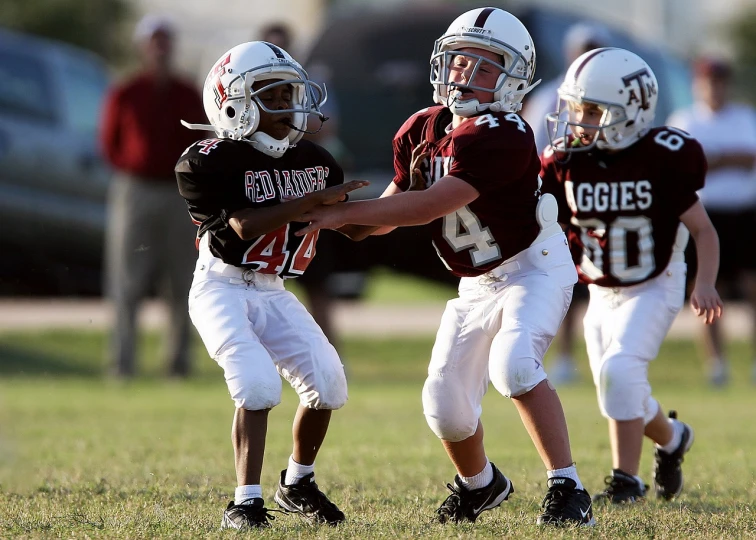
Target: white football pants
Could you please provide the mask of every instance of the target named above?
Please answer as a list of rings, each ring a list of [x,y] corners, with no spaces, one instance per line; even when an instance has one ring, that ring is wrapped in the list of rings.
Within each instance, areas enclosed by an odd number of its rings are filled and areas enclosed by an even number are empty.
[[[614,288],[589,285],[590,301],[584,320],[585,341],[602,416],[620,421],[643,418],[645,423],[650,422],[658,412],[659,404],[651,395],[651,387],[648,380],[648,363],[658,355],[659,349],[676,316],[684,304],[686,264],[682,262],[672,262],[660,275],[646,282],[634,286]]]
[[[189,297],[189,314],[210,355],[223,369],[230,394],[237,407],[252,410],[270,409],[281,402],[282,376],[299,395],[301,405],[315,409],[339,409],[347,401],[347,386],[343,366],[336,351],[310,314],[294,295],[286,290],[281,277],[251,272],[226,264],[211,254],[203,241]]]
[[[543,358],[571,302],[573,287],[577,277],[564,234],[560,233],[521,252],[490,272],[478,277],[460,279],[459,297],[448,302],[436,338],[422,395],[424,411],[428,424],[439,438],[449,441],[461,441],[474,434],[482,411],[481,403],[490,381],[504,397],[518,396],[530,391],[547,377],[543,367]]]

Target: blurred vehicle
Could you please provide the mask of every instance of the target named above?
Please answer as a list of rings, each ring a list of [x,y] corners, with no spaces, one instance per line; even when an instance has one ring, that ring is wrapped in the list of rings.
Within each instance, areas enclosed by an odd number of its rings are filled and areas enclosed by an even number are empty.
[[[100,289],[100,272],[105,214],[105,197],[110,174],[98,151],[96,136],[100,105],[108,83],[108,68],[95,54],[71,46],[0,29],[0,232],[0,247],[3,263],[0,267],[0,294],[75,294],[98,293]]]
[[[0,270],[0,294],[100,294],[101,286],[102,249],[105,220],[105,199],[110,175],[97,146],[96,134],[101,102],[108,87],[107,66],[93,54],[68,45],[0,30],[0,249],[4,250]],[[352,177],[371,181],[371,187],[355,192],[355,197],[377,197],[393,177],[392,137],[400,126],[413,112],[433,104],[428,65],[434,42],[465,8],[446,4],[441,5],[371,10],[362,5],[352,10],[339,9],[323,28],[304,62],[307,68],[324,67],[329,74],[329,85],[338,97],[340,136],[350,158]],[[334,232],[337,274],[328,282],[337,296],[358,297],[367,271],[377,265],[446,283],[457,282],[437,257],[424,227],[409,227],[355,244]],[[611,30],[617,44],[643,56],[656,73],[661,90],[656,119],[661,123],[672,110],[691,103],[690,77],[686,63],[666,52],[642,43],[619,30]],[[537,77],[547,81],[563,70],[562,38],[569,27],[580,19],[575,15],[537,8],[518,10],[500,2],[500,6],[515,13],[531,31],[537,50]]]
[[[329,85],[339,97],[339,134],[353,165],[351,176],[371,181],[371,186],[354,193],[354,198],[378,196],[393,178],[392,140],[396,131],[411,114],[433,104],[429,61],[434,42],[466,7],[446,5],[408,7],[398,12],[395,8],[370,11],[363,6],[350,11],[340,9],[326,24],[307,56],[305,66],[310,69],[325,67],[330,76]],[[356,245],[343,237],[337,238],[338,271],[354,273],[378,265],[452,284],[457,280],[444,268],[430,242],[430,235],[421,227],[400,228],[387,236],[371,238]],[[564,70],[562,45],[564,35],[573,24],[583,20],[576,15],[539,8],[515,9],[503,2],[494,3],[519,17],[530,31],[536,45],[537,57],[536,79],[548,81]],[[634,51],[645,59],[656,73],[660,87],[660,97],[656,118],[657,122],[663,122],[671,111],[692,101],[689,70],[685,62],[662,50],[640,42],[622,31],[610,29],[615,45]],[[343,290],[343,286],[359,286],[361,279],[338,279],[333,279],[336,293],[348,296],[360,294],[358,290]]]

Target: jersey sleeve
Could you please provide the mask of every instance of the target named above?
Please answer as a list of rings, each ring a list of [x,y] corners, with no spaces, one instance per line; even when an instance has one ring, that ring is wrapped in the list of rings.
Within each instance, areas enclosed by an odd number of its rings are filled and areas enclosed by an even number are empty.
[[[394,162],[394,169],[395,175],[393,181],[402,191],[407,191],[411,185],[410,170],[413,149],[422,141],[426,124],[432,116],[438,107],[433,108],[424,108],[417,112],[407,119],[397,132],[394,137],[392,145]]]
[[[219,222],[227,223],[231,215],[236,211],[249,206],[248,201],[242,198],[234,198],[230,196],[231,191],[223,188],[229,182],[228,173],[224,171],[223,162],[223,153],[220,148],[211,151],[206,155],[201,156],[192,145],[178,162],[175,169],[179,192],[185,200],[194,221],[204,224],[210,222]]]
[[[568,204],[565,190],[565,186],[559,179],[559,169],[556,160],[555,154],[548,146],[541,156],[541,169],[539,175],[542,182],[541,189],[542,193],[550,193],[556,198],[559,208],[558,221],[563,224],[569,224],[570,220],[572,216],[572,212]]]
[[[680,216],[699,200],[696,192],[704,187],[705,179],[707,172],[707,162],[702,147],[698,141],[688,137],[678,151],[673,151],[667,156],[669,167],[666,172],[668,176],[668,189],[665,198],[675,215]]]
[[[538,159],[532,132],[525,122],[518,123],[504,119],[502,116],[493,116],[489,114],[469,120],[470,126],[465,125],[459,134],[454,136],[453,161],[450,166],[448,175],[458,178],[470,184],[481,194],[492,191],[504,184],[518,180],[524,176],[533,163]]]

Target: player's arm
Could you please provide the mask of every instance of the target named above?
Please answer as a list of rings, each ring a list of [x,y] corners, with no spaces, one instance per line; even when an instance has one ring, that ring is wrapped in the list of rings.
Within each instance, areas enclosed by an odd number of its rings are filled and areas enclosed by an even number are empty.
[[[332,229],[339,228],[345,224],[369,225],[383,227],[391,227],[424,225],[436,219],[452,213],[475,200],[479,195],[478,191],[468,183],[452,176],[445,176],[435,183],[428,190],[402,192],[389,197],[351,202],[331,208],[318,207],[302,216],[301,221],[310,221],[309,225],[296,233],[299,237],[318,229]]]
[[[360,241],[372,235],[384,235],[393,231],[397,227],[391,226],[375,226],[351,224],[347,224],[335,230],[355,241]],[[388,197],[396,194],[401,193],[401,189],[392,181],[383,192],[380,198]]]
[[[718,236],[701,202],[697,201],[680,216],[680,220],[688,229],[696,244],[698,270],[693,291],[690,298],[691,306],[697,315],[701,316],[708,325],[721,317],[723,305],[715,287],[719,265],[719,241]]]
[[[345,199],[347,193],[370,184],[366,181],[351,181],[346,183],[333,186],[328,188],[310,193],[302,197],[284,202],[275,206],[259,208],[243,208],[234,212],[229,216],[228,223],[242,240],[251,240],[277,229],[290,222],[319,205],[332,205]]]

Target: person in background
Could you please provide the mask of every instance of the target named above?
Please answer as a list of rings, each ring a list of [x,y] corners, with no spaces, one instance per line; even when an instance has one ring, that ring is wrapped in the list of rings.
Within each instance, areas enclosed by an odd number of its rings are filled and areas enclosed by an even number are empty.
[[[708,160],[708,172],[705,187],[698,193],[719,236],[721,244],[721,262],[718,285],[726,295],[731,296],[737,286],[754,313],[756,305],[756,253],[751,247],[754,241],[754,228],[756,224],[756,177],[754,169],[756,162],[756,115],[753,107],[731,101],[732,68],[726,60],[714,57],[702,57],[694,63],[693,87],[695,102],[690,108],[674,112],[666,123],[686,131],[700,141]],[[708,326],[702,334],[708,362],[710,384],[716,386],[726,385],[729,379],[729,371],[720,322]],[[756,356],[751,378],[756,383]],[[756,325],[753,330],[753,339],[756,340]],[[688,274],[695,275],[695,267]]]
[[[308,307],[317,323],[334,346],[339,349],[339,341],[333,324],[333,309],[334,297],[331,280],[335,270],[337,233],[325,230],[318,240],[318,256],[310,265],[307,273],[303,274],[297,281],[306,294]],[[328,99],[321,109],[327,121],[314,120],[303,138],[323,146],[336,160],[348,174],[350,166],[346,148],[338,135],[338,102],[329,81],[330,75],[327,65],[305,66],[312,79],[324,82],[328,89]],[[260,39],[290,51],[293,41],[293,34],[289,26],[283,22],[276,21],[264,26],[259,33]],[[341,257],[349,256],[342,252]]]
[[[175,29],[168,19],[148,14],[135,27],[134,40],[142,59],[142,68],[133,76],[110,89],[106,97],[99,135],[105,156],[115,171],[109,194],[105,254],[105,292],[115,308],[115,324],[112,339],[112,373],[121,378],[135,375],[136,315],[140,302],[151,292],[154,284],[167,304],[169,317],[166,340],[166,352],[169,375],[183,377],[190,373],[189,344],[189,319],[186,310],[186,299],[192,279],[191,265],[196,253],[194,242],[196,230],[187,218],[187,210],[175,187],[174,165],[185,148],[202,136],[182,128],[181,118],[199,121],[205,118],[198,89],[173,73]]]
[[[578,373],[573,354],[579,305],[584,303],[588,298],[587,287],[581,283],[576,283],[572,303],[555,339],[557,354],[549,370],[549,380],[557,385],[568,384],[577,381]],[[546,115],[556,110],[558,99],[557,91],[564,78],[565,73],[563,71],[560,75],[536,88],[523,107],[522,116],[533,128],[537,149],[541,153],[550,142],[546,128]],[[602,25],[592,22],[581,22],[570,27],[563,38],[564,67],[569,66],[577,58],[586,52],[609,45],[611,38],[609,31]]]

